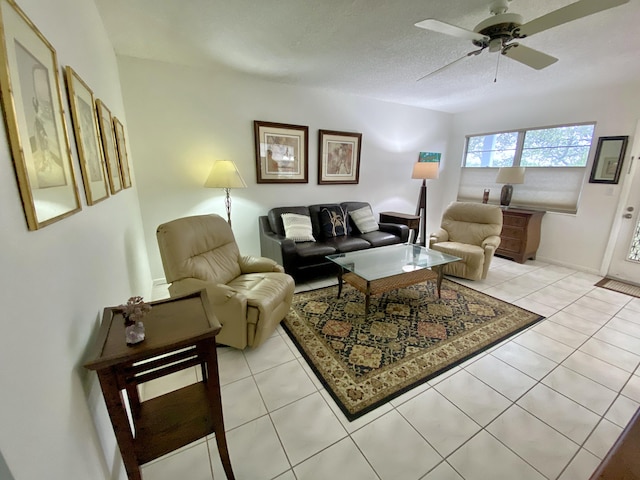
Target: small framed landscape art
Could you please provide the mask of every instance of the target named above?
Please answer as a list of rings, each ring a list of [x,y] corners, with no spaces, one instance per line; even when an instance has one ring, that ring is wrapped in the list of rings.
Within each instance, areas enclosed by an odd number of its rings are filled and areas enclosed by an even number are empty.
[[[118,155],[120,171],[122,180],[123,188],[130,188],[132,185],[127,151],[126,146],[124,128],[122,124],[117,117],[113,116],[113,123]]]
[[[67,65],[65,73],[69,100],[80,166],[88,205],[92,205],[109,197],[109,186],[106,173],[106,168],[100,141],[100,136],[96,116],[94,94],[87,85],[71,67]]]
[[[319,138],[318,184],[358,184],[359,178],[360,155],[362,134],[324,130],[319,130]]]
[[[0,41],[2,45],[0,55],[0,87],[7,133],[28,229],[36,230],[81,210],[80,199],[72,163],[68,134],[63,112],[56,51],[13,0],[0,0]]]
[[[595,183],[618,184],[628,140],[628,136],[609,136],[609,137],[599,137],[589,183]]]
[[[114,194],[122,190],[122,182],[113,129],[113,124],[111,112],[100,99],[96,99],[96,105],[103,149],[106,163],[109,182],[111,193]]]
[[[257,183],[308,183],[308,126],[302,126],[268,122],[254,121],[255,149],[257,177]]]

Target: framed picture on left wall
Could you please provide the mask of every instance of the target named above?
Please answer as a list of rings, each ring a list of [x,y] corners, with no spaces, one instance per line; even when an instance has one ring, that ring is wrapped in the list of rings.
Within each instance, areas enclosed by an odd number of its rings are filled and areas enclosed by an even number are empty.
[[[100,137],[95,108],[95,102],[93,93],[89,87],[71,67],[67,66],[65,70],[65,74],[76,143],[87,203],[89,206],[109,197],[109,184],[107,179],[105,162],[100,143]]]
[[[71,158],[69,139],[63,112],[57,57],[54,48],[13,0],[0,0],[0,39],[1,45],[0,87],[7,133],[28,229],[37,230],[81,210],[80,200]]]
[[[96,99],[96,105],[103,149],[106,162],[107,169],[110,188],[112,195],[122,190],[122,181],[116,147],[112,116],[110,111],[100,99]]]
[[[118,118],[114,116],[113,119],[113,125],[119,161],[120,172],[122,180],[123,188],[129,188],[132,186],[129,163],[126,145],[124,127]]]

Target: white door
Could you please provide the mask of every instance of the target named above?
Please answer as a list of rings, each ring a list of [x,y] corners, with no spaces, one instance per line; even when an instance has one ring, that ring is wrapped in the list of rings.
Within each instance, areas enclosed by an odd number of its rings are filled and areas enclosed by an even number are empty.
[[[640,285],[640,168],[638,164],[640,160],[640,121],[634,139],[629,162],[625,164],[621,180],[626,176],[621,197],[621,202],[617,211],[617,217],[612,230],[618,234],[612,239],[615,243],[607,275],[609,277]]]

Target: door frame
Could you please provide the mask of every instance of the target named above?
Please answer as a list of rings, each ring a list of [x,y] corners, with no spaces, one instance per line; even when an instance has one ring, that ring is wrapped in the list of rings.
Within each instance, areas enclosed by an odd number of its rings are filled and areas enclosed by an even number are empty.
[[[640,159],[638,153],[640,150],[640,120],[638,120],[632,145],[630,152],[629,163],[623,172],[622,187],[615,213],[610,235],[608,241],[604,254],[600,270],[600,275],[605,276],[608,274],[613,258],[615,248],[622,226],[623,218],[631,192],[631,187],[636,175],[640,175],[640,170],[637,165]]]

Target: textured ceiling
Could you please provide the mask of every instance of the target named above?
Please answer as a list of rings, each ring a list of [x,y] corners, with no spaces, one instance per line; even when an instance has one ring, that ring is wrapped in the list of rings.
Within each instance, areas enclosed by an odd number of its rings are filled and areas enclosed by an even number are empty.
[[[549,93],[627,83],[640,76],[640,0],[631,0],[628,4],[541,32],[520,42],[556,57],[560,60],[544,70],[537,71],[496,53],[483,52],[480,56],[466,58],[442,72],[423,80],[418,79],[476,49],[470,42],[415,27],[415,23],[428,18],[434,18],[471,30],[489,15],[489,0],[127,0],[95,0],[117,54],[183,64],[232,69],[278,82],[333,90],[454,113],[511,101],[532,92]],[[513,0],[508,11],[522,15],[525,22],[574,2],[570,0]]]

